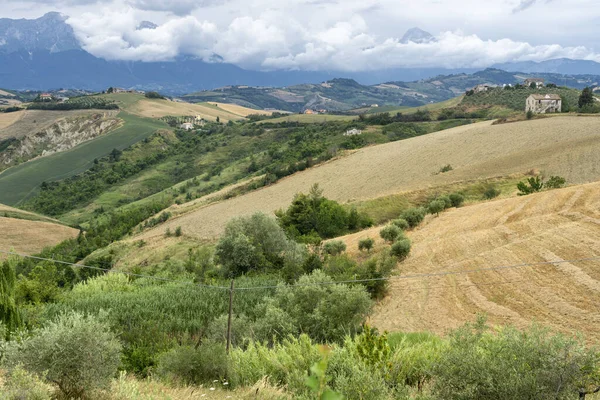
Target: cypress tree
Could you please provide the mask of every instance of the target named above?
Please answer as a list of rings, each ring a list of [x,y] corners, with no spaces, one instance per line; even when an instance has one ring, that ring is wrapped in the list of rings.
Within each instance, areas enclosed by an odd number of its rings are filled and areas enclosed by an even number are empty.
[[[0,321],[4,324],[7,329],[7,335],[22,326],[22,322],[20,314],[16,304],[15,298],[16,276],[13,261],[10,259],[0,263]]]

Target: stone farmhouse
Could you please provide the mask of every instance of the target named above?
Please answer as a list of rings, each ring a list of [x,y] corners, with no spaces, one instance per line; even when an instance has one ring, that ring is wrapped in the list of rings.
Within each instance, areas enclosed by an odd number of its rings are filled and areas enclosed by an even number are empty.
[[[497,85],[487,84],[479,84],[472,89],[474,93],[479,93],[489,91],[487,90],[492,89],[498,87]]]
[[[531,111],[534,113],[539,114],[555,112],[562,112],[562,101],[560,96],[556,94],[532,94],[527,98],[525,112]]]
[[[526,80],[525,78],[523,85],[528,87],[533,83],[535,83],[536,87],[539,88],[544,86],[545,80],[542,78],[527,78]]]

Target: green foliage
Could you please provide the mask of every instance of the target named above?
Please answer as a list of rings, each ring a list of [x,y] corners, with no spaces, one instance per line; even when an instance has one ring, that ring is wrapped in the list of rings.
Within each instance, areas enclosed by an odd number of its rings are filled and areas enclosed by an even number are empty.
[[[336,202],[325,198],[322,191],[316,183],[311,189],[308,195],[301,193],[295,196],[289,208],[285,211],[278,211],[277,216],[281,225],[291,237],[297,238],[298,240],[306,242],[306,238],[315,234],[324,239],[340,236],[346,233],[350,230],[359,230],[372,225],[372,221],[367,216],[359,214],[354,208],[349,214],[346,209]]]
[[[74,97],[64,102],[60,103],[54,101],[50,102],[34,102],[27,106],[27,109],[42,110],[63,111],[85,109],[119,109],[119,106],[115,103],[102,97],[92,96],[81,96],[79,97]]]
[[[334,255],[338,255],[342,253],[346,250],[346,245],[343,241],[339,240],[335,240],[333,241],[328,242],[323,246],[323,250],[326,254],[336,256]]]
[[[533,118],[534,114],[532,110],[528,110],[526,113],[526,118],[527,120],[531,120]]]
[[[374,239],[370,238],[367,238],[359,240],[358,245],[358,247],[359,251],[363,251],[365,250],[368,252],[370,252],[373,247],[375,242]]]
[[[448,172],[453,170],[453,167],[449,164],[446,165],[440,168],[439,173],[443,173]]]
[[[430,214],[433,214],[440,215],[438,214],[446,209],[446,202],[442,199],[435,199],[437,200],[433,200],[428,204],[427,209]]]
[[[0,322],[6,329],[5,334],[8,336],[12,332],[18,329],[22,326],[22,321],[19,309],[18,310],[15,297],[16,295],[16,282],[15,269],[16,259],[10,258],[0,263]]]
[[[425,209],[421,208],[413,208],[415,207],[404,210],[401,214],[401,218],[407,221],[411,228],[418,226],[422,222],[424,218],[426,213]]]
[[[511,327],[500,328],[493,332],[488,332],[484,320],[480,319],[476,324],[468,324],[452,333],[450,337],[449,347],[441,355],[433,370],[435,375],[434,392],[438,397],[446,399],[490,399],[498,400],[519,398],[524,399],[570,399],[593,378],[597,379],[598,375],[597,365],[598,357],[597,352],[587,350],[583,341],[578,339],[570,339],[537,326],[521,331]]]
[[[492,185],[488,185],[485,189],[483,193],[483,198],[487,200],[489,200],[498,197],[501,193],[501,191],[494,186]]]
[[[390,354],[390,347],[387,340],[387,333],[378,334],[377,330],[371,327],[367,324],[365,324],[363,332],[355,339],[357,352],[360,358],[368,365],[375,368],[387,365]]]
[[[175,230],[175,236],[177,237],[181,237],[183,233],[182,234],[182,230],[181,226],[178,226]]]
[[[285,264],[301,265],[306,258],[306,248],[288,239],[285,233],[275,220],[259,212],[249,217],[235,218],[228,223],[215,251],[215,256],[222,266],[224,274],[229,277],[239,276],[252,271],[277,270],[283,268]]]
[[[392,381],[415,387],[421,392],[425,384],[433,379],[434,375],[434,369],[445,350],[446,343],[436,336],[430,335],[424,335],[416,340],[406,335],[402,335],[401,340],[395,344],[395,348],[391,357],[390,357]]]
[[[120,362],[121,346],[115,334],[111,332],[107,323],[95,317],[90,316],[86,317],[78,313],[62,314],[56,321],[51,321],[44,327],[33,332],[32,336],[20,342],[10,342],[6,357],[6,363],[11,369],[21,365],[28,371],[44,377],[50,382],[55,383],[67,398],[77,398],[88,397],[93,390],[107,388],[110,382],[115,375]]]
[[[409,229],[410,227],[409,223],[404,219],[402,218],[397,218],[391,222],[392,224],[393,225],[404,231]]]
[[[380,230],[380,237],[389,243],[394,243],[397,239],[403,235],[403,231],[398,227],[396,225],[390,224],[392,225],[388,225]]]
[[[390,253],[393,256],[397,257],[401,261],[405,259],[409,255],[411,247],[411,243],[409,239],[401,239],[396,242],[391,246]]]
[[[594,105],[595,101],[592,89],[589,87],[587,87],[582,90],[578,100],[578,105],[581,110],[587,106]]]
[[[327,383],[328,379],[326,374],[330,349],[324,346],[321,346],[322,359],[310,367],[311,375],[306,380],[306,384],[311,391],[314,398],[320,400],[343,400],[342,396],[336,393],[328,387]]]
[[[228,360],[224,345],[221,343],[206,342],[197,347],[191,346],[178,346],[163,354],[159,358],[156,374],[166,380],[181,383],[188,385],[198,385],[212,382],[214,380],[222,380],[227,378],[228,372]]]
[[[507,107],[513,110],[519,111],[523,111],[527,98],[532,94],[557,94],[566,99],[569,104],[577,104],[579,95],[579,90],[563,87],[555,88],[541,87],[534,90],[526,88],[521,85],[517,85],[513,90],[505,90],[501,88],[493,88],[486,91],[469,96],[464,97],[460,106],[470,107],[475,106],[502,106]]]
[[[145,93],[145,97],[151,99],[164,99],[166,98],[157,92],[153,91],[149,91]]]
[[[562,177],[558,176],[551,176],[544,184],[545,187],[549,189],[555,189],[564,187],[566,183],[566,179]]]
[[[541,191],[544,185],[542,178],[538,176],[528,178],[526,182],[520,182],[517,184],[517,188],[519,191],[518,195],[522,196]]]
[[[16,366],[9,374],[4,385],[0,389],[2,395],[2,399],[7,400],[51,400],[53,391],[52,387],[44,382],[37,376],[25,370],[20,366]]]
[[[456,207],[457,208],[462,206],[464,202],[465,199],[463,194],[459,193],[452,193],[447,197],[449,197],[451,204],[452,207]]]

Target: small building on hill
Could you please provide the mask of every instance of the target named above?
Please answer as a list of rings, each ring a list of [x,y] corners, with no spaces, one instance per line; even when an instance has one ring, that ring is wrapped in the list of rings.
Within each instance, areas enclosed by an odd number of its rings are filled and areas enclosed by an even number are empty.
[[[358,129],[354,128],[348,130],[342,135],[345,136],[350,136],[361,135],[362,133],[362,131]]]
[[[311,109],[306,109],[305,111],[304,109],[304,114],[316,114],[316,112]]]
[[[42,93],[39,95],[39,99],[42,101],[51,101],[53,98],[51,94],[49,93]]]
[[[543,87],[545,83],[545,80],[542,78],[528,78],[526,79],[525,79],[523,84],[527,87],[531,86],[532,83],[535,83],[535,86],[538,88]]]
[[[562,112],[562,101],[561,97],[557,94],[532,94],[527,98],[526,103],[526,112],[531,111],[534,113],[539,114],[557,112]]]
[[[186,122],[180,125],[180,127],[181,129],[188,130],[188,131],[194,129],[194,124],[189,122]]]
[[[485,92],[498,86],[494,85],[488,84],[479,84],[472,89],[474,93],[478,93]]]

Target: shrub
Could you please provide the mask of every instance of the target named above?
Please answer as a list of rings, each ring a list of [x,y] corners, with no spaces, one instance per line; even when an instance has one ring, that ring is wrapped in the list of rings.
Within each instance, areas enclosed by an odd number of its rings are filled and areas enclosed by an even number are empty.
[[[182,230],[181,226],[178,226],[175,231],[175,236],[177,237],[181,237],[182,235]]]
[[[415,341],[414,338],[404,335],[396,346],[395,350],[390,357],[390,362],[392,366],[390,373],[392,382],[398,385],[407,385],[415,387],[415,385],[420,392],[426,383],[432,379],[434,369],[446,347],[446,343],[436,336],[430,335],[424,335]]]
[[[452,202],[449,196],[447,195],[443,195],[438,197],[434,200],[440,200],[444,202],[444,209],[452,207]]]
[[[527,182],[520,182],[516,185],[519,191],[518,196],[527,195],[536,192],[540,192],[544,185],[543,180],[538,176],[534,177],[527,178]]]
[[[424,209],[419,207],[420,208],[410,208],[401,213],[401,218],[407,221],[411,228],[418,226],[422,222],[424,218],[426,213]]]
[[[430,202],[427,207],[429,213],[439,215],[439,213],[443,211],[446,207],[446,203],[442,200],[441,199],[437,199]]]
[[[460,193],[452,193],[448,196],[451,202],[451,206],[453,207],[457,207],[457,208],[462,206],[464,202],[464,196]]]
[[[359,250],[361,251],[365,250],[368,252],[370,252],[373,247],[375,242],[374,239],[370,238],[367,238],[359,240],[358,247]]]
[[[453,167],[449,164],[446,165],[440,168],[439,173],[443,173],[448,172],[453,170]]]
[[[228,223],[215,250],[215,256],[222,265],[224,274],[230,277],[237,277],[252,270],[281,269],[287,262],[296,265],[301,265],[306,257],[306,251],[304,247],[288,239],[282,228],[278,225],[276,220],[260,213],[247,217],[235,218]]]
[[[404,219],[403,218],[399,218],[394,220],[393,219],[392,224],[395,226],[404,231],[405,230],[409,229],[410,227],[409,223]]]
[[[526,113],[526,118],[527,120],[531,120],[532,119],[534,115],[532,111],[533,110],[528,110]]]
[[[340,254],[346,250],[346,245],[343,241],[339,240],[334,240],[336,241],[331,241],[326,243],[323,247],[323,250],[326,254],[335,256]]]
[[[490,185],[485,188],[485,189],[483,193],[483,198],[489,200],[498,197],[501,193],[501,191],[494,186]]]
[[[52,387],[44,382],[37,376],[26,371],[21,366],[17,366],[12,370],[7,378],[3,388],[0,389],[2,395],[1,398],[5,400],[51,400],[53,391]]]
[[[382,238],[389,243],[391,243],[395,242],[398,237],[402,234],[402,230],[401,229],[394,225],[388,225],[380,230],[380,234],[381,238]]]
[[[3,262],[0,262],[0,324],[4,325],[6,329],[5,335],[0,335],[0,340],[7,336],[13,331],[21,327],[22,323],[20,312],[17,307],[15,298],[16,290],[16,285],[15,266],[17,262],[16,259],[11,258]]]
[[[397,257],[399,260],[403,260],[409,255],[411,247],[411,243],[409,239],[403,239],[398,241],[391,246],[390,253],[393,256]]]
[[[45,327],[33,332],[32,336],[20,343],[10,341],[6,356],[6,362],[11,370],[20,364],[28,371],[41,376],[45,374],[48,381],[55,383],[67,398],[77,398],[88,397],[93,390],[107,388],[115,374],[120,363],[121,351],[121,345],[114,334],[110,330],[108,324],[101,319],[73,312],[69,314],[64,314],[55,320],[48,323]]]
[[[214,380],[221,380],[226,378],[228,374],[228,364],[227,355],[223,344],[207,342],[202,344],[197,348],[190,346],[180,346],[173,349],[159,357],[158,366],[156,370],[157,375],[169,381],[177,382],[192,385],[198,385],[211,382]]]
[[[562,177],[558,176],[551,176],[545,183],[545,187],[550,189],[563,188],[566,183],[566,179]]]

